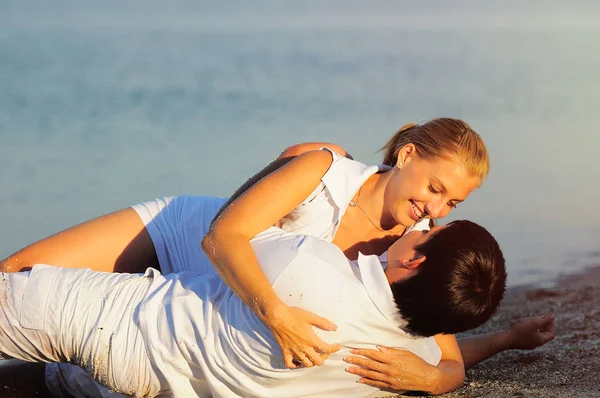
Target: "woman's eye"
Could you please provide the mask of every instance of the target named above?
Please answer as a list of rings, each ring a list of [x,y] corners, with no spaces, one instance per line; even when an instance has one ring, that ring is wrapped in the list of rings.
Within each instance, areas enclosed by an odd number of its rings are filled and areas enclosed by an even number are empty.
[[[458,204],[459,203],[449,202],[448,201],[448,206],[452,208],[457,208]]]
[[[430,184],[429,187],[430,192],[435,193],[433,194],[438,194],[441,192],[437,190]]]

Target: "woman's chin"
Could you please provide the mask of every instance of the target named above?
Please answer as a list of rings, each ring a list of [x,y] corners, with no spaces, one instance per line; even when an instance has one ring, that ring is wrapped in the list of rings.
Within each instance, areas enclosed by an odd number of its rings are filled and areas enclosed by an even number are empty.
[[[396,218],[396,222],[400,225],[407,228],[412,226],[418,222],[414,220],[408,215],[405,216]]]

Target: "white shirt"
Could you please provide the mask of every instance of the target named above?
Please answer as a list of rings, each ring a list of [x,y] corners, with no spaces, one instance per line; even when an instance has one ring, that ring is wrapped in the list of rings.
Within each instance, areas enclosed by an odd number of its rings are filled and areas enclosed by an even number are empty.
[[[396,311],[387,280],[376,256],[360,256],[357,265],[347,259],[336,246],[308,236],[285,234],[274,227],[254,238],[252,245],[264,271],[277,294],[288,305],[300,307],[326,317],[338,325],[338,331],[330,332],[315,329],[317,334],[326,341],[340,343],[343,348],[328,359],[323,366],[291,370],[285,367],[279,348],[272,334],[242,301],[217,277],[204,277],[186,273],[156,278],[150,289],[149,298],[141,305],[138,320],[143,331],[150,359],[161,383],[169,385],[174,397],[202,396],[208,386],[215,397],[241,396],[246,397],[358,397],[371,395],[377,389],[354,381],[357,377],[344,371],[347,364],[341,360],[353,347],[376,348],[377,344],[408,349],[435,366],[439,361],[442,353],[433,338],[413,338],[398,327],[402,320]]]
[[[382,165],[366,165],[362,163],[342,156],[327,148],[323,148],[331,153],[333,158],[331,166],[321,179],[321,182],[305,200],[276,225],[286,231],[305,234],[320,238],[326,241],[331,242],[335,236],[342,218],[347,210],[350,201],[366,181],[375,173],[389,170],[390,166]],[[429,229],[429,220],[425,219],[407,228],[406,233],[413,231]]]

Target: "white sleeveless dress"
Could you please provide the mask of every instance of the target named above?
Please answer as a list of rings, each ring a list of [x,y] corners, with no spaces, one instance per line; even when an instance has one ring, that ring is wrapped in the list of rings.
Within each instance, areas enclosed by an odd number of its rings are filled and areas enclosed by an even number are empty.
[[[200,242],[208,230],[212,219],[227,199],[202,196],[178,196],[157,199],[132,206],[144,223],[154,243],[162,273],[189,271],[210,274],[216,272],[200,247]],[[334,152],[324,148],[332,153],[332,163],[318,187],[294,210],[275,225],[285,231],[313,236],[331,243],[350,201],[369,177],[378,172],[390,168],[386,166],[370,166],[341,156]],[[429,229],[428,219],[411,226],[407,231]]]

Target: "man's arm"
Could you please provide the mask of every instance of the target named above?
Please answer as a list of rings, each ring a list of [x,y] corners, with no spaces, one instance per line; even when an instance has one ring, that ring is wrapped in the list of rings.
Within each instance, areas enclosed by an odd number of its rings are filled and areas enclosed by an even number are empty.
[[[555,335],[554,315],[548,315],[543,317],[532,317],[522,319],[516,322],[509,328],[487,334],[471,336],[459,339],[458,343],[464,360],[465,368],[468,369],[479,363],[500,352],[511,349],[530,350],[545,344],[553,339]]]
[[[511,349],[530,350],[547,343],[553,339],[555,334],[553,315],[541,317],[533,317],[521,319],[508,328],[492,333],[467,337],[458,340],[462,361],[457,361],[456,358],[443,357],[437,368],[427,364],[418,357],[408,351],[382,347],[378,350],[353,350],[352,354],[365,356],[364,357],[350,356],[345,360],[361,367],[349,367],[348,372],[361,376],[361,382],[381,388],[400,390],[414,390],[425,391],[435,394],[445,393],[459,387],[464,377],[464,371],[500,352]],[[436,341],[440,341],[436,335]],[[461,379],[461,367],[463,374]],[[410,368],[410,372],[405,371]]]

